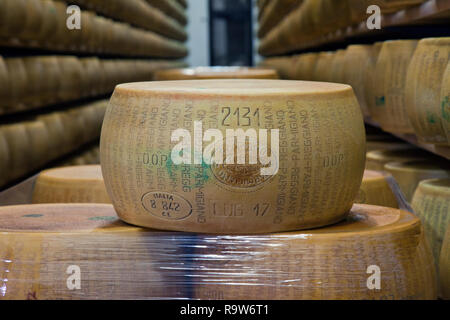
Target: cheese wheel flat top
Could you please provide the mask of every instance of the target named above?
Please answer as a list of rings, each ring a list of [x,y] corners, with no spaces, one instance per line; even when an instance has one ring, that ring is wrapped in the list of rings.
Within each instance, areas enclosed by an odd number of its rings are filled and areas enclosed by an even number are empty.
[[[347,85],[331,83],[287,80],[263,80],[259,79],[245,80],[239,79],[235,80],[227,79],[223,80],[200,80],[178,81],[162,81],[144,82],[121,84],[116,87],[116,92],[121,94],[140,95],[160,93],[165,93],[170,94],[173,98],[176,94],[189,95],[194,95],[199,99],[203,96],[234,96],[238,97],[251,96],[284,96],[288,95],[299,96],[314,96],[327,94],[334,95],[341,93],[352,93],[351,87]]]
[[[441,172],[443,173],[448,172],[450,175],[450,168],[449,164],[445,162],[421,160],[415,160],[417,161],[391,162],[384,165],[387,170],[392,170],[412,172],[418,172],[416,171],[425,172]]]
[[[199,79],[238,78],[243,78],[279,79],[276,70],[268,68],[231,67],[199,67],[197,68],[173,69],[162,70],[155,72],[155,80],[176,80]]]
[[[75,232],[110,231],[114,231],[123,228],[136,231],[136,227],[131,227],[121,222],[118,218],[116,213],[111,205],[103,204],[37,204],[31,205],[10,206],[0,207],[0,232],[44,232],[57,233],[62,232],[66,233]]]
[[[450,194],[450,179],[428,179],[430,180],[425,180],[420,182],[420,188],[421,188],[428,191],[426,192],[435,192],[445,194]]]
[[[383,178],[387,175],[382,172],[381,172],[373,170],[366,170],[364,171],[363,180],[367,180]]]
[[[86,165],[82,166],[75,166],[56,168],[45,170],[40,173],[40,178],[48,180],[60,180],[65,183],[72,183],[75,179],[75,181],[84,180],[103,180],[101,169],[100,165]]]

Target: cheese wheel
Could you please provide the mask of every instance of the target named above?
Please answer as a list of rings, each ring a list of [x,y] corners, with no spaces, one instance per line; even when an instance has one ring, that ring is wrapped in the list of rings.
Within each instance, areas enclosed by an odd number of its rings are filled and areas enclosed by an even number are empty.
[[[366,156],[366,169],[378,171],[383,171],[386,163],[392,162],[396,162],[414,160],[419,160],[431,158],[431,154],[421,149],[410,146],[402,148],[398,149],[376,150],[368,152]]]
[[[48,148],[49,158],[54,159],[60,155],[62,150],[67,147],[65,140],[66,136],[64,126],[61,117],[59,113],[50,113],[52,114],[44,115],[37,118],[45,123],[48,133],[49,138],[48,143]]]
[[[381,81],[374,77],[382,75],[377,72],[377,66],[379,54],[382,48],[383,42],[377,42],[372,45],[370,49],[368,58],[366,62],[366,69],[364,77],[365,99],[368,109],[369,115],[372,121],[378,122],[378,118],[381,114],[382,117],[382,109],[378,107],[376,96],[377,84],[376,80]]]
[[[102,70],[100,62],[98,58],[94,57],[90,58],[86,58],[80,59],[86,79],[85,83],[85,87],[82,88],[82,96],[92,96],[104,93],[102,90],[98,90],[103,86],[103,84],[106,79],[103,79],[102,74]]]
[[[0,56],[0,83],[2,84],[0,87],[0,114],[6,113],[8,108],[8,103],[10,91],[9,90],[9,74],[8,69],[2,56]]]
[[[8,171],[11,166],[10,163],[10,157],[9,146],[7,141],[3,133],[3,130],[0,126],[0,188],[6,184],[7,183],[8,175]]]
[[[397,186],[392,182],[393,178],[385,173],[384,172],[369,170],[365,170],[361,187],[356,199],[354,203],[358,203],[382,206],[386,207],[399,208],[398,199],[397,201],[396,195],[393,190]]]
[[[337,50],[333,56],[330,67],[330,81],[336,83],[344,83],[344,62],[346,51],[342,49],[341,50]]]
[[[450,222],[450,179],[433,179],[429,180],[425,180],[420,182],[414,194],[411,205],[424,226],[425,233],[431,246],[432,251],[437,265],[439,262],[439,258],[443,241],[447,227]]]
[[[8,144],[10,153],[10,166],[7,171],[5,176],[8,176],[9,181],[20,178],[27,171],[29,166],[31,163],[31,154],[30,141],[27,133],[26,128],[23,124],[12,124],[8,125],[2,126],[4,136]]]
[[[24,24],[26,17],[26,0],[5,0],[1,2],[0,19],[0,35],[6,38],[14,38],[24,30]]]
[[[23,97],[23,101],[27,108],[31,108],[42,104],[41,96],[43,83],[47,82],[43,77],[46,71],[42,63],[41,57],[24,57],[23,61],[27,76],[27,80],[28,84],[26,92],[22,93]]]
[[[49,161],[48,154],[49,156],[49,134],[46,126],[43,121],[38,120],[25,123],[26,130],[30,144],[31,157],[30,159],[30,168],[39,168],[44,164]]]
[[[2,274],[2,299],[19,300],[90,299],[138,299],[187,297],[186,290],[176,282],[176,274],[169,271],[161,272],[159,268],[162,265],[177,267],[177,262],[158,253],[162,242],[179,259],[174,243],[153,232],[129,226],[119,221],[111,205],[101,204],[48,204],[44,205],[29,205],[0,207],[0,245],[3,249],[0,254],[0,266]],[[80,279],[80,288],[76,289],[78,275]]]
[[[447,66],[446,71],[445,71],[441,87],[441,96],[440,101],[441,105],[442,121],[443,127],[446,133],[447,139],[447,141],[450,141],[450,60]]]
[[[385,170],[392,174],[392,175],[398,183],[407,201],[411,201],[415,191],[420,181],[430,179],[450,178],[450,168],[447,162],[443,161],[441,162],[437,160],[415,160],[417,161],[395,162],[390,162],[385,165]]]
[[[194,294],[195,299],[210,299],[237,300],[250,299],[285,300],[300,299],[311,300],[360,299],[436,299],[436,276],[431,253],[421,229],[420,220],[411,213],[397,209],[365,205],[355,205],[346,221],[325,228],[267,235],[215,236],[199,235],[195,248],[196,274],[193,278]],[[380,286],[378,290],[376,280],[378,276]]]
[[[43,9],[41,3],[44,1],[38,0],[26,0],[25,14],[26,13],[23,31],[17,35],[20,39],[29,40],[34,40],[39,33],[39,29],[42,22],[43,16]]]
[[[23,96],[26,91],[27,93],[28,86],[28,82],[26,70],[22,58],[9,58],[5,60],[5,62],[8,69],[9,79],[9,88],[10,92],[9,101],[6,103],[11,107],[8,109],[16,111],[24,109],[23,100]]]
[[[54,1],[39,1],[41,5],[42,9],[42,19],[40,24],[37,29],[39,31],[35,37],[36,42],[44,47],[46,45],[48,40],[54,35],[57,27],[57,12],[55,8]]]
[[[65,57],[60,57],[58,61],[60,70],[64,77],[61,77],[60,90],[59,96],[62,101],[66,101],[71,100],[78,99],[82,96],[83,70],[80,60],[75,57],[71,56]]]
[[[274,69],[260,68],[234,67],[196,67],[198,68],[173,69],[160,70],[156,72],[154,77],[155,81],[172,80],[208,79],[224,79],[228,78],[235,79],[277,79],[278,77],[277,73]]]
[[[379,56],[375,72],[381,74],[376,76],[377,81],[376,86],[380,88],[376,98],[376,106],[380,115],[377,119],[378,122],[385,131],[397,133],[414,133],[407,114],[407,107],[405,103],[405,93],[406,77],[409,64],[417,45],[418,40],[397,40],[393,41],[388,41],[384,42]]]
[[[334,52],[321,52],[318,56],[317,62],[315,67],[313,75],[313,79],[316,81],[330,81],[331,75],[331,66],[334,55]]]
[[[365,68],[368,60],[370,59],[372,48],[370,45],[351,45],[347,47],[346,52],[344,58],[344,83],[348,84],[352,86],[358,99],[360,105],[364,116],[370,116],[366,102],[365,95],[364,80]]]
[[[318,54],[316,53],[308,53],[304,54],[300,54],[298,58],[295,67],[295,79],[300,80],[313,80],[313,76],[316,65],[318,58]]]
[[[419,139],[424,142],[442,145],[449,145],[443,125],[443,115],[440,98],[441,92],[441,88],[444,72],[449,60],[450,52],[450,37],[445,38],[431,38],[420,40],[408,70],[406,89],[406,103],[408,115],[415,132]]]
[[[89,165],[87,166],[75,166],[49,169],[40,173],[35,184],[32,201],[34,203],[109,203],[111,202],[106,191],[104,184],[100,165]]]
[[[450,298],[450,223],[447,227],[447,231],[443,242],[442,249],[440,255],[440,260],[439,269],[440,271],[439,276],[441,288],[441,294],[442,298],[449,300]]]
[[[359,189],[364,169],[365,137],[362,115],[352,90],[349,86],[337,84],[294,81],[253,79],[249,80],[200,80],[123,84],[116,87],[103,124],[101,140],[101,164],[107,190],[120,217],[128,223],[160,229],[215,233],[248,233],[271,232],[317,227],[340,221],[346,216]],[[185,143],[195,147],[195,157],[186,147],[181,161],[180,146]],[[209,134],[214,137],[215,142],[207,143]],[[202,136],[205,141],[204,147],[200,145]],[[253,142],[245,144],[246,136]],[[235,144],[234,133],[240,142]],[[190,139],[196,136],[195,145]]]
[[[58,94],[60,87],[61,79],[62,76],[58,62],[59,57],[53,56],[41,56],[40,60],[43,70],[45,70],[45,81],[42,80],[42,73],[41,76],[41,88],[40,97],[42,105],[46,105],[54,103],[58,100]]]

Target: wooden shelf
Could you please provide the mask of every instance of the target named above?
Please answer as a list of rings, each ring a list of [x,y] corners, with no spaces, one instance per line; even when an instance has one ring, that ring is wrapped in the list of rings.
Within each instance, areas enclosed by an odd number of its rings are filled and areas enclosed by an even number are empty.
[[[436,146],[432,144],[423,143],[419,141],[415,135],[411,134],[403,134],[388,132],[384,131],[387,133],[416,146],[432,153],[450,160],[450,147],[440,146]],[[382,130],[379,124],[370,119],[366,118],[365,122],[370,125],[378,128]]]

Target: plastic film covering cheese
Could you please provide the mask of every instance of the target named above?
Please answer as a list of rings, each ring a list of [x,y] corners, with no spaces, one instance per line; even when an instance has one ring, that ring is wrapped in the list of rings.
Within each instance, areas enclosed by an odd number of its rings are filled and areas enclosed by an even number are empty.
[[[446,133],[447,139],[447,141],[450,141],[450,60],[447,66],[446,71],[445,71],[441,87],[441,98],[440,98],[442,117],[442,121],[443,127]]]
[[[421,220],[424,227],[425,233],[431,246],[436,263],[438,265],[442,245],[447,227],[450,222],[450,179],[432,179],[420,182],[415,192],[411,204],[414,210],[414,211]]]
[[[401,195],[399,188],[394,179],[390,176],[383,172],[370,170],[365,170],[361,187],[355,202],[356,203],[375,205],[395,208],[399,208],[399,202]]]
[[[277,73],[274,69],[262,68],[236,67],[199,67],[195,68],[175,69],[160,70],[155,73],[154,80],[158,81],[173,80],[179,80],[224,79],[228,78],[233,79],[278,79]]]
[[[408,201],[411,202],[415,191],[417,187],[422,180],[433,179],[443,179],[450,178],[450,167],[448,161],[430,160],[415,160],[417,161],[395,162],[390,162],[385,165],[385,170],[391,174],[399,184],[400,188]]]
[[[445,70],[449,60],[450,52],[450,38],[430,38],[419,41],[417,48],[409,66],[406,85],[406,103],[408,115],[415,132],[419,139],[424,142],[442,145],[449,145],[443,123],[448,108],[442,108],[441,99],[441,87]]]
[[[377,121],[385,131],[399,133],[415,133],[411,125],[407,113],[407,106],[405,103],[405,90],[406,78],[408,67],[417,45],[418,40],[397,40],[393,41],[384,41],[375,70],[376,88],[376,93],[374,105],[377,110]]]
[[[193,277],[194,297],[198,299],[271,299],[318,299],[436,299],[436,276],[431,252],[422,232],[420,220],[411,213],[396,209],[365,205],[355,205],[346,220],[338,224],[320,229],[266,235],[244,236],[199,236],[195,250]],[[375,287],[374,276],[378,272],[380,290]]]
[[[129,223],[159,229],[213,233],[255,233],[294,230],[323,226],[343,220],[350,209],[359,189],[364,169],[365,149],[365,135],[362,115],[352,90],[348,85],[310,82],[254,79],[248,80],[199,80],[124,84],[116,87],[106,114],[101,137],[101,162],[104,180],[111,199],[121,219]],[[207,145],[208,135],[214,136]],[[202,135],[206,143],[201,146]]]
[[[33,192],[33,203],[111,203],[105,188],[100,165],[91,165],[89,166],[72,166],[59,168],[49,169],[41,172],[36,180]]]
[[[112,205],[100,204],[51,204],[47,205],[31,205],[0,207],[0,273],[2,277],[0,281],[0,299],[19,300],[103,299],[172,299],[189,297],[188,287],[180,271],[184,266],[182,246],[178,242],[188,240],[188,235],[161,234],[127,225],[119,221]]]
[[[430,153],[412,146],[406,146],[398,149],[394,149],[376,150],[368,152],[366,156],[366,169],[378,171],[383,171],[385,164],[390,162],[394,162],[416,160],[422,160],[434,157]]]
[[[450,223],[447,227],[447,231],[444,239],[440,256],[440,260],[439,267],[440,271],[439,276],[441,288],[441,296],[445,299],[450,300]]]

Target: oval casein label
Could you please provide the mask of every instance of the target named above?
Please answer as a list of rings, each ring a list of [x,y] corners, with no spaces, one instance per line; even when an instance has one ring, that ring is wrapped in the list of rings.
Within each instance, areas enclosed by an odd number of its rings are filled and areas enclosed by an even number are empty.
[[[153,215],[163,219],[172,220],[181,220],[186,218],[191,215],[192,211],[192,205],[185,199],[178,195],[164,192],[155,191],[144,194],[142,198],[142,204],[145,209]]]

